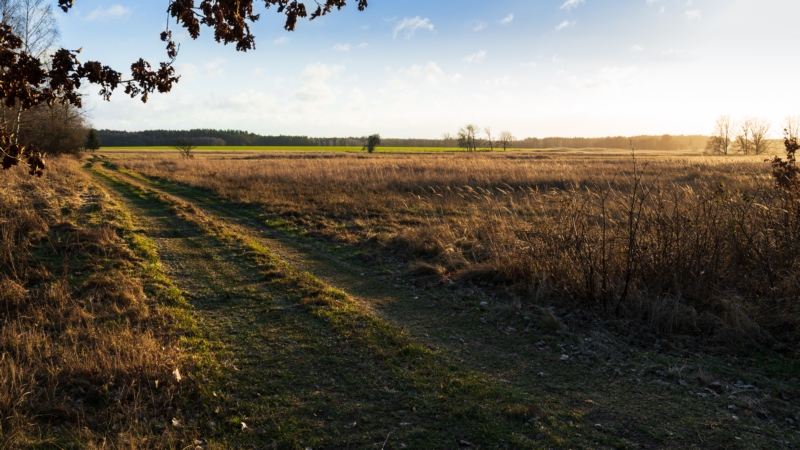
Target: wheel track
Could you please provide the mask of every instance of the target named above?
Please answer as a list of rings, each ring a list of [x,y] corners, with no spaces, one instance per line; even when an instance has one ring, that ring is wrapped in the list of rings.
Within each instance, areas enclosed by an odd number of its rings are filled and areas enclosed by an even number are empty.
[[[225,222],[235,224],[237,230],[264,243],[294,265],[315,274],[332,286],[346,286],[348,291],[357,294],[357,298],[364,307],[372,308],[378,313],[400,326],[408,327],[414,337],[444,350],[474,369],[486,369],[497,378],[505,378],[531,392],[539,391],[535,373],[543,368],[552,377],[544,382],[546,390],[562,398],[574,397],[567,402],[575,407],[589,397],[602,398],[614,406],[610,409],[596,411],[598,417],[614,417],[613,421],[621,424],[637,422],[652,409],[653,401],[663,401],[666,395],[671,397],[668,407],[682,409],[693,416],[702,416],[709,413],[706,406],[674,395],[668,390],[631,386],[607,376],[596,374],[595,370],[544,361],[544,365],[531,367],[529,362],[538,358],[536,352],[531,353],[530,345],[519,345],[519,340],[507,339],[492,330],[485,333],[470,332],[470,338],[476,340],[485,338],[485,342],[470,342],[470,348],[478,348],[479,357],[473,358],[450,334],[461,326],[476,327],[474,314],[455,314],[451,323],[441,323],[442,314],[430,318],[427,313],[431,298],[402,286],[390,289],[384,281],[375,279],[374,272],[363,277],[364,267],[325,252],[324,248],[302,240],[286,236],[264,224],[261,218],[232,204],[217,201],[188,186],[144,177],[138,174],[114,171],[129,182],[142,185],[190,203]],[[625,426],[611,433],[628,439],[615,445],[636,442],[645,448],[663,446],[651,438]],[[678,420],[676,416],[669,421],[674,427],[694,429],[693,421]],[[704,447],[685,434],[681,446],[692,447]],[[634,403],[630,412],[623,405],[629,401],[618,402],[620,393]],[[647,419],[650,427],[663,426],[659,418]],[[729,434],[721,439],[736,447]],[[719,416],[715,410],[711,416]]]
[[[509,433],[507,419],[484,417],[481,424],[472,424],[464,418],[485,416],[485,406],[475,404],[467,407],[465,416],[452,423],[453,417],[442,417],[448,399],[426,391],[430,380],[417,380],[418,372],[407,375],[364,353],[364,349],[350,344],[337,332],[286,299],[291,296],[261,281],[263,274],[257,267],[242,262],[253,258],[239,243],[212,238],[195,224],[182,218],[147,191],[178,203],[181,199],[148,186],[132,177],[116,178],[106,170],[97,170],[98,176],[129,208],[138,222],[159,245],[165,266],[177,285],[186,289],[213,341],[221,342],[217,352],[232,371],[226,386],[225,407],[231,409],[226,421],[251,421],[249,426],[256,434],[242,434],[242,442],[283,442],[289,448],[313,444],[325,448],[370,448],[394,428],[394,437],[417,443],[418,448],[440,448],[446,442],[454,443],[477,432],[494,437],[495,442],[516,442],[521,447],[535,446],[532,441]],[[467,386],[493,384],[492,378],[480,373],[470,373],[456,368],[458,383]],[[521,396],[503,387],[500,391],[488,386],[488,393],[499,401]],[[286,442],[287,428],[291,430],[320,429],[325,433],[300,433],[304,441],[295,435]],[[269,241],[244,229],[245,236],[262,242]],[[357,431],[355,425],[366,418],[367,424]],[[494,422],[497,429],[480,429]],[[409,425],[398,430],[400,423]],[[187,209],[197,209],[190,203]],[[238,232],[242,226],[233,227]]]

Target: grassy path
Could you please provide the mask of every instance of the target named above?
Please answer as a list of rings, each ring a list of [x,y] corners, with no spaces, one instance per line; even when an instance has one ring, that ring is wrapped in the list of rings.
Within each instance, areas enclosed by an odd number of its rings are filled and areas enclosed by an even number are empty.
[[[393,267],[369,267],[334,246],[270,227],[258,210],[220,201],[206,192],[183,185],[105,169],[117,179],[118,190],[143,189],[186,203],[248,240],[270,248],[295,267],[312,273],[326,284],[345,290],[360,309],[387,319],[393,329],[407,328],[411,339],[433,349],[435,357],[453,364],[453,372],[467,374],[484,389],[505,391],[507,397],[489,400],[492,395],[459,400],[494,411],[493,416],[459,418],[425,417],[424,422],[439,421],[442,425],[417,429],[420,386],[431,386],[414,375],[400,390],[353,373],[359,360],[362,368],[374,371],[380,367],[364,356],[364,348],[352,347],[350,353],[336,355],[322,365],[315,361],[308,370],[340,373],[332,380],[349,380],[353,386],[342,390],[334,403],[347,400],[359,405],[333,415],[341,418],[332,429],[322,420],[313,428],[315,409],[275,409],[278,403],[268,403],[252,415],[272,417],[279,422],[290,416],[297,422],[283,422],[298,436],[314,435],[322,448],[340,447],[379,448],[391,431],[386,448],[456,448],[461,440],[489,449],[513,442],[510,448],[539,447],[747,448],[752,447],[779,448],[795,435],[756,425],[731,413],[728,398],[705,394],[705,385],[716,379],[756,376],[731,370],[722,360],[705,358],[704,362],[683,354],[656,354],[628,348],[601,335],[591,337],[559,332],[525,332],[532,321],[539,325],[549,317],[518,317],[513,309],[486,309],[479,306],[480,297],[471,302],[456,301],[443,289],[422,293],[402,279]],[[184,281],[208,315],[221,314],[211,327],[220,341],[233,334],[234,347],[254,336],[255,329],[242,327],[243,322],[258,325],[259,309],[280,310],[289,320],[311,319],[308,313],[290,301],[270,307],[262,304],[287,297],[278,289],[236,279],[253,280],[252,276],[240,273],[242,262],[252,257],[228,242],[226,253],[178,257],[193,264],[173,272],[179,285]],[[277,335],[297,328],[304,331],[289,340],[312,351],[337,349],[342,337],[324,323],[313,321],[303,329],[298,321]],[[267,342],[247,355],[253,368],[285,365],[287,360],[315,360],[312,354],[275,354]],[[246,293],[252,304],[234,316],[219,308],[231,302],[218,292],[233,292],[232,287]],[[490,417],[500,422],[497,434],[468,438],[477,422],[491,428],[499,425],[482,423]],[[371,407],[369,418],[400,410],[391,420],[368,419],[365,426],[351,412]],[[584,365],[560,361],[561,354],[584,355],[602,353]],[[388,391],[413,391],[406,400],[374,394]],[[241,361],[236,351],[228,350],[230,361]],[[174,223],[163,227],[165,232],[181,228]],[[214,259],[218,262],[193,263],[199,258]],[[200,269],[205,264],[221,264],[220,268]],[[213,251],[206,236],[203,251]],[[426,440],[442,433],[449,434],[440,440]],[[280,385],[297,394],[292,383]],[[308,391],[322,385],[308,381]],[[352,431],[359,427],[372,429],[364,433]],[[527,422],[534,415],[546,420]],[[340,426],[336,439],[329,434]],[[248,395],[265,394],[257,389]],[[392,380],[391,369],[384,376]],[[208,304],[209,298],[221,298]],[[404,381],[395,376],[394,383]]]
[[[208,441],[228,448],[249,445],[278,448],[494,448],[584,447],[597,440],[586,436],[572,436],[556,416],[545,417],[546,405],[539,405],[536,399],[488,376],[459,366],[441,353],[416,344],[401,331],[353,303],[347,296],[285,265],[228,232],[192,216],[192,208],[179,206],[158,195],[99,171],[96,177],[122,199],[141,228],[157,243],[165,270],[195,306],[200,324],[216,347],[211,350],[227,370],[214,393],[220,400],[213,408]]]

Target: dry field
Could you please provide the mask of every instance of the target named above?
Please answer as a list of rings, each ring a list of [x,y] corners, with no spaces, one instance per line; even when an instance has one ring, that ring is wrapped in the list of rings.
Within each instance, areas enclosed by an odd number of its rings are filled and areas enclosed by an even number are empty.
[[[187,437],[179,430],[163,428],[170,410],[181,421],[190,401],[195,390],[195,380],[182,380],[190,395],[180,397],[179,374],[194,363],[179,339],[193,327],[185,302],[153,263],[152,243],[131,231],[130,219],[74,160],[58,160],[48,170],[47,178],[37,179],[18,171],[5,172],[0,190],[0,381],[0,448],[62,448],[79,445],[83,448],[116,448],[167,447]]]
[[[4,171],[0,207],[0,448],[387,449],[420,448],[797,448],[800,437],[800,365],[798,361],[798,200],[775,189],[763,159],[537,153],[454,154],[208,153],[187,161],[166,153],[111,152],[75,160],[56,160],[42,180]]]
[[[792,200],[773,189],[769,164],[761,157],[747,158],[594,156],[546,156],[521,151],[513,154],[387,155],[260,155],[222,159],[206,156],[193,160],[129,155],[117,162],[124,169],[205,190],[212,196],[252,207],[274,223],[372,250],[372,255],[401,257],[420,281],[490,286],[514,302],[581,308],[640,321],[662,333],[697,335],[730,342],[750,341],[777,346],[797,342],[800,328],[798,297],[799,218]]]

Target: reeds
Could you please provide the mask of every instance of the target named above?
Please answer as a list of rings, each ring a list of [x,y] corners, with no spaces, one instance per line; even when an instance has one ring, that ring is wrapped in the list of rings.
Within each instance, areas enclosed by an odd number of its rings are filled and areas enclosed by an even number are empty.
[[[531,153],[510,155],[306,155],[273,155],[243,159],[180,161],[176,159],[125,160],[120,164],[137,171],[207,189],[217,196],[240,203],[256,204],[271,216],[299,226],[309,232],[352,243],[372,243],[387,252],[431,265],[446,279],[505,286],[518,300],[590,309],[643,321],[661,332],[697,334],[717,338],[791,342],[800,337],[800,312],[797,307],[800,243],[798,216],[786,210],[786,194],[774,188],[769,165],[760,159],[693,157],[671,158],[546,158]]]

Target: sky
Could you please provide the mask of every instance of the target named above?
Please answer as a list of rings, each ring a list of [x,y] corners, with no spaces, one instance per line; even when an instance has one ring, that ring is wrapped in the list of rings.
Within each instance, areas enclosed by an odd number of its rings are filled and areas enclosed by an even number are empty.
[[[344,9],[313,21],[300,21],[295,32],[283,31],[284,17],[255,0],[262,18],[253,27],[257,48],[244,54],[214,41],[212,30],[205,28],[197,41],[170,21],[181,50],[175,65],[181,79],[171,93],[153,95],[147,104],[127,98],[121,90],[104,103],[92,85],[85,89],[87,113],[94,128],[125,130],[215,128],[244,130],[268,135],[357,136],[378,133],[385,137],[437,138],[470,123],[498,132],[509,131],[517,137],[638,135],[643,134],[710,134],[717,116],[728,114],[736,121],[752,116],[769,120],[777,138],[786,115],[800,115],[800,63],[798,56],[800,0],[372,0],[362,13],[351,0]],[[56,12],[61,30],[61,46],[71,49],[82,47],[81,60],[98,60],[123,72],[140,57],[155,64],[166,56],[158,36],[167,24],[167,0],[78,0],[70,13]]]

